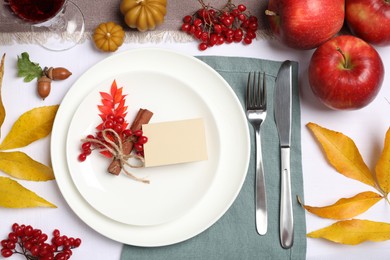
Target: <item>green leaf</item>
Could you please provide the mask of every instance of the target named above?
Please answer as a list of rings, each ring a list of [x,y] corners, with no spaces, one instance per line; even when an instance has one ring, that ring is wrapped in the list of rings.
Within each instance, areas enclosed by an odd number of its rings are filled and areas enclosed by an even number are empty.
[[[0,150],[5,150],[18,148],[26,146],[31,143],[35,141],[45,137],[50,134],[53,124],[56,113],[58,109],[58,105],[54,105],[52,106],[47,106],[35,108],[28,111],[19,117],[12,127],[10,131],[3,141],[0,145]]]
[[[18,76],[20,77],[24,77],[24,81],[26,82],[30,82],[31,81],[35,78],[39,78],[42,74],[42,69],[39,65],[38,63],[31,62],[29,56],[28,52],[23,52],[20,57],[18,56],[17,66],[18,68]]]
[[[54,179],[54,175],[53,170],[49,167],[34,160],[26,154],[22,152],[16,151],[14,152],[0,152],[0,170],[4,172],[13,177],[24,180],[35,181],[46,181]]]
[[[0,206],[7,208],[24,208],[43,207],[47,207],[56,208],[55,205],[47,201],[33,192],[27,189],[14,180],[9,178],[0,176]]]

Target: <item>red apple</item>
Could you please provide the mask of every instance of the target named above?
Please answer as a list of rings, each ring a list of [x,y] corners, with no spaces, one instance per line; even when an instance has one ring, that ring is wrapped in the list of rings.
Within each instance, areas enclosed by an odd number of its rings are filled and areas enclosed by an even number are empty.
[[[384,65],[377,51],[368,43],[357,37],[349,35],[342,35],[331,39],[316,49],[311,58],[308,71],[309,81],[313,93],[327,106],[333,109],[344,110],[353,110],[361,108],[369,104],[377,95],[381,87],[384,77]]]
[[[338,33],[343,26],[345,14],[345,0],[269,0],[268,9],[265,11],[272,31],[283,43],[290,47],[298,49],[312,49],[317,47]]]
[[[390,0],[346,0],[346,21],[352,33],[357,36],[370,43],[377,45],[390,45]]]

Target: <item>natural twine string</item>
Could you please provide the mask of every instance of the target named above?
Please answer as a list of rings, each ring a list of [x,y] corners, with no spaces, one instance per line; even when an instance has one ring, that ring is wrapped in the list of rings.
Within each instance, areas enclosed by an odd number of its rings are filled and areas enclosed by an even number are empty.
[[[123,149],[122,142],[122,138],[114,130],[110,129],[104,129],[102,132],[103,141],[93,138],[87,138],[80,140],[83,142],[89,142],[97,144],[102,146],[109,152],[113,155],[114,159],[120,161],[120,166],[124,173],[128,176],[137,181],[145,183],[150,183],[150,181],[145,179],[139,178],[134,175],[128,171],[127,167],[136,168],[142,168],[144,165],[144,158],[141,156],[133,154],[124,154]],[[129,162],[130,158],[131,159],[135,159],[142,164],[139,165]],[[117,143],[113,141],[108,137],[108,133],[110,133],[114,136],[114,140],[117,140]]]

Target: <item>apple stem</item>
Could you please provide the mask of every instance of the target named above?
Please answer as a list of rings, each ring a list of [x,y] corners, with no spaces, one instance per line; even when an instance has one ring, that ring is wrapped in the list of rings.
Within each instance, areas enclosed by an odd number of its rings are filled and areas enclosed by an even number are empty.
[[[269,10],[265,10],[265,14],[269,16],[276,16],[277,14],[273,11]]]
[[[347,58],[342,50],[338,47],[337,46],[337,51],[341,54],[344,60],[344,68],[350,68],[349,59],[347,59]]]

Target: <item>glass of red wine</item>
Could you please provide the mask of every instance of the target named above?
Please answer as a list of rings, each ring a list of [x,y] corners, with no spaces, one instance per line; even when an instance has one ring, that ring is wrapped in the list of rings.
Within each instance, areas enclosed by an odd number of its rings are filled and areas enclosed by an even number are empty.
[[[47,49],[57,51],[66,50],[75,46],[83,37],[85,27],[83,14],[77,5],[70,1],[66,0],[0,0],[3,1],[4,8],[3,8],[10,18],[18,18],[19,23],[28,24],[31,26],[32,34],[34,40]]]

